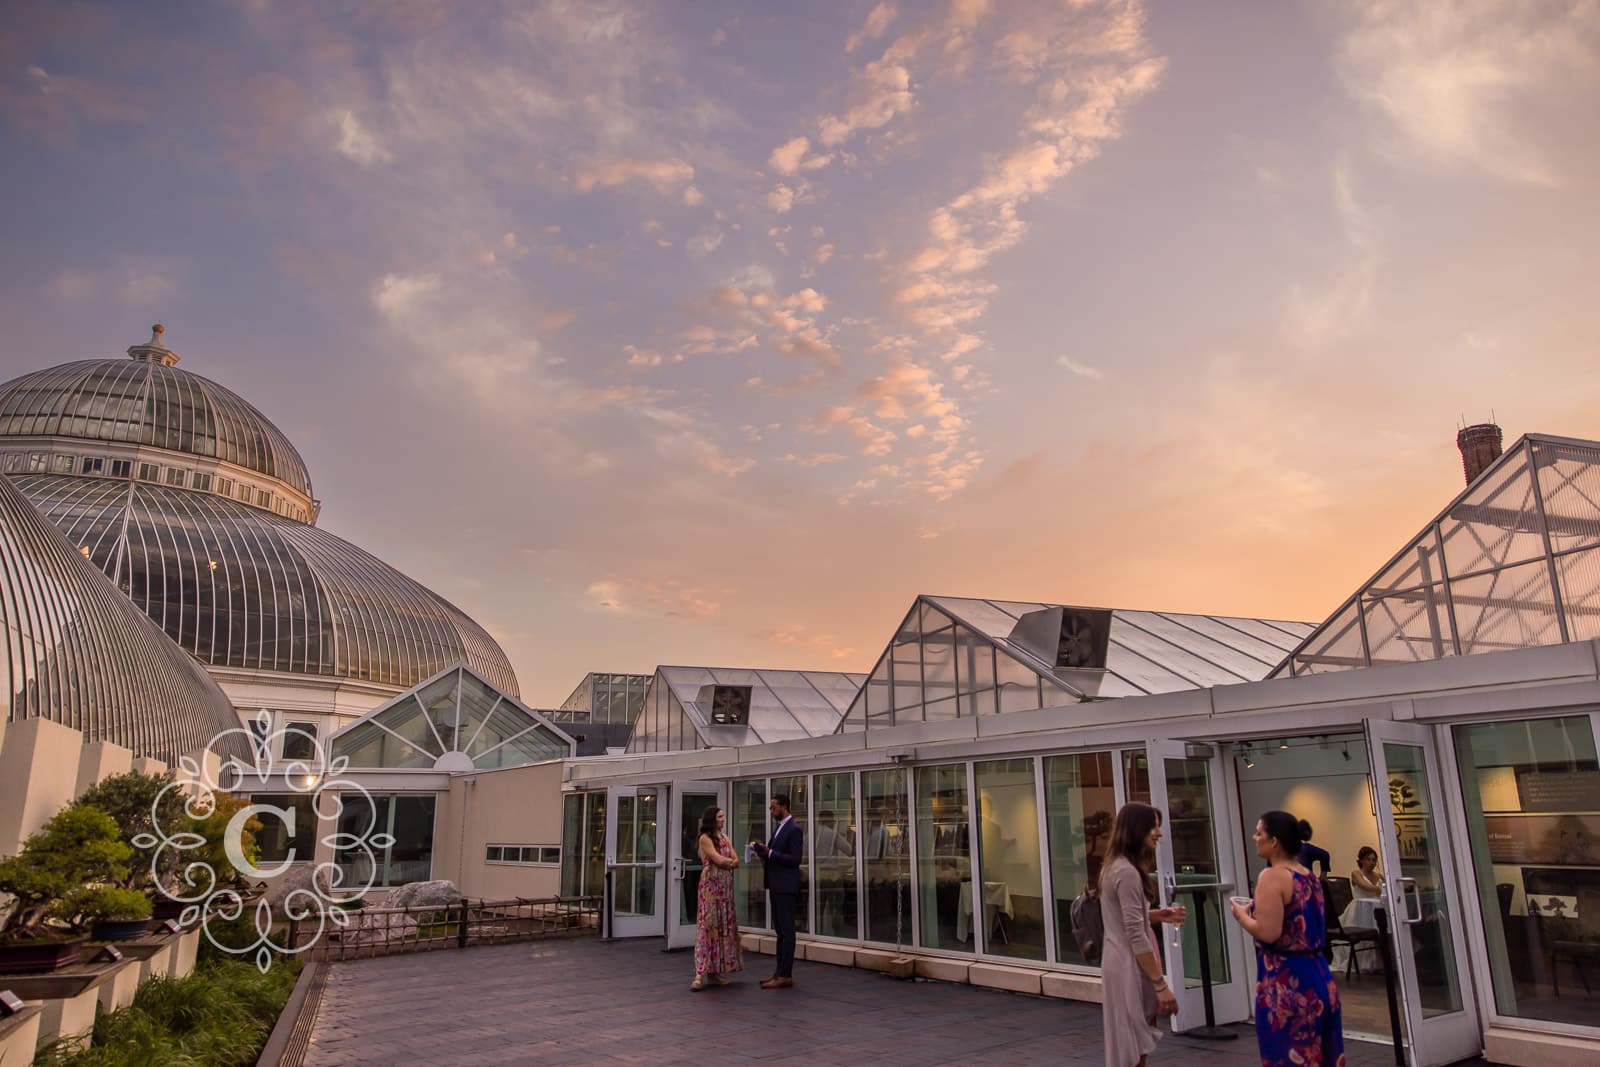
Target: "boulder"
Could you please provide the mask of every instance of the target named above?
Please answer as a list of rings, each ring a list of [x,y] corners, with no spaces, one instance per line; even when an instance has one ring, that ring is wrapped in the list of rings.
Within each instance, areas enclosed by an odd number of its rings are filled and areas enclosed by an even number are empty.
[[[344,943],[350,945],[369,944],[384,944],[416,939],[419,923],[408,915],[379,912],[374,913],[362,911],[350,913],[350,921],[339,936]]]
[[[434,880],[430,881],[408,883],[392,891],[381,906],[389,908],[407,908],[444,907],[458,903],[463,899],[459,889],[449,880]]]

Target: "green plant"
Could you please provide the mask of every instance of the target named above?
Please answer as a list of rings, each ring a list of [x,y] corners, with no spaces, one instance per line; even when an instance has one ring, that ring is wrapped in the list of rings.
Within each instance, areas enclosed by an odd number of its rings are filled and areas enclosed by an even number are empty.
[[[92,807],[73,805],[54,815],[39,832],[26,839],[19,854],[0,862],[0,891],[14,895],[18,902],[0,935],[5,940],[35,939],[47,935],[46,919],[57,912],[67,898],[93,883],[117,883],[127,877],[126,864],[132,848],[120,840],[116,823],[109,815]]]
[[[190,821],[185,812],[186,794],[172,786],[175,780],[174,773],[152,774],[130,772],[105,778],[78,797],[74,805],[94,807],[107,813],[115,820],[123,839],[131,843],[136,836],[156,832],[157,824],[171,834]],[[170,885],[184,862],[182,851],[170,848],[163,851],[134,846],[128,877],[122,882],[126,888],[153,889],[152,864],[162,885]]]
[[[69,919],[82,928],[103,921],[148,919],[152,910],[150,898],[140,891],[107,885],[82,888],[66,895],[54,909],[58,917]]]
[[[58,1040],[39,1047],[34,1067],[230,1067],[254,1063],[294,985],[299,968],[298,961],[283,961],[264,974],[248,963],[229,959],[202,962],[193,974],[183,979],[153,979],[140,988],[131,1006],[98,1017],[88,1044],[79,1039]]]

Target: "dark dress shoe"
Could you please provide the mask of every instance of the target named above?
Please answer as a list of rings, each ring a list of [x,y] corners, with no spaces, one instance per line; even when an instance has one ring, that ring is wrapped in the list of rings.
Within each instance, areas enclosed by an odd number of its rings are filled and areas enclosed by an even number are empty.
[[[791,988],[794,984],[792,979],[787,977],[775,977],[761,984],[763,988],[774,989]]]

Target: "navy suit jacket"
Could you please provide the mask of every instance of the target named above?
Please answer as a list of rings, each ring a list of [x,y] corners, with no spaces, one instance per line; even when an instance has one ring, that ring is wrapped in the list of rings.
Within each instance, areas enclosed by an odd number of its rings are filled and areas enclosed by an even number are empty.
[[[764,883],[767,890],[773,893],[798,895],[800,891],[801,869],[805,854],[803,833],[798,824],[792,818],[769,841],[769,850],[764,863]]]

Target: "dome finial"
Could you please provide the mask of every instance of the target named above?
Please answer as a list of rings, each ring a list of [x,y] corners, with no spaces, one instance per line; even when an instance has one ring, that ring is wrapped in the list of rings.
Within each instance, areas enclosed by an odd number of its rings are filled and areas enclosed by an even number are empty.
[[[166,367],[175,366],[179,361],[179,355],[165,347],[162,341],[165,329],[161,323],[151,326],[152,332],[151,338],[147,343],[130,347],[127,351],[130,358],[141,361],[157,363]]]

